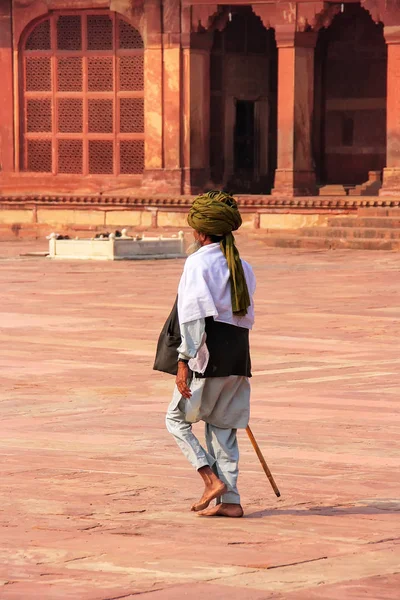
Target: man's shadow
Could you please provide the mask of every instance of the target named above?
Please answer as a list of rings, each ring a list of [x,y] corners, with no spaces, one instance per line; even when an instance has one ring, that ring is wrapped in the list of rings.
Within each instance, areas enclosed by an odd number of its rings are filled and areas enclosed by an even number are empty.
[[[329,506],[316,506],[308,508],[298,509],[267,509],[246,514],[246,518],[258,518],[269,517],[278,515],[295,516],[339,516],[356,514],[359,515],[384,514],[386,512],[395,513],[400,512],[400,500],[390,499],[381,500],[377,499],[372,499],[360,504],[348,504]]]

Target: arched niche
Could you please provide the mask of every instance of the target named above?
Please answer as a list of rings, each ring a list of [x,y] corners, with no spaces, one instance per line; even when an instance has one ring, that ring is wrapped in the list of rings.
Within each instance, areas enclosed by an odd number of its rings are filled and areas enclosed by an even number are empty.
[[[140,32],[118,13],[105,10],[55,11],[30,23],[22,33],[19,47],[20,117],[20,170],[44,174],[78,176],[99,176],[140,175],[144,168],[144,45]]]
[[[369,13],[358,3],[348,3],[343,5],[343,11],[337,14],[329,27],[320,30],[315,55],[314,156],[318,179],[321,184],[357,185],[368,181],[368,171],[382,171],[386,163],[386,95],[387,49],[383,33],[383,24],[374,22]]]

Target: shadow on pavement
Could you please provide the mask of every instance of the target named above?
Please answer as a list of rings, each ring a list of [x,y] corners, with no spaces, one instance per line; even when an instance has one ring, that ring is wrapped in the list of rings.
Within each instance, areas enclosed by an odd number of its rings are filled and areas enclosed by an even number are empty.
[[[393,513],[400,512],[400,500],[372,500],[367,503],[350,505],[321,506],[299,509],[267,509],[246,514],[246,518],[259,518],[280,515],[305,516],[337,516],[357,514],[363,515],[372,514],[379,514],[385,512],[389,512]]]

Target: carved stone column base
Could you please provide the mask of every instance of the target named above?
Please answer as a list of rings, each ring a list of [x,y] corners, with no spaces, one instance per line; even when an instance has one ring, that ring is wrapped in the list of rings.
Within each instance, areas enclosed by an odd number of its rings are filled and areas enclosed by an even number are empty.
[[[385,168],[383,171],[383,184],[379,192],[379,196],[400,196],[400,167],[393,167],[389,168]]]
[[[182,194],[182,169],[146,169],[143,174],[141,189],[147,193],[156,194],[164,193],[169,195],[174,194]]]
[[[298,171],[282,169],[276,169],[275,174],[275,180],[274,187],[272,191],[272,196],[312,196],[317,194],[316,180],[314,171]]]

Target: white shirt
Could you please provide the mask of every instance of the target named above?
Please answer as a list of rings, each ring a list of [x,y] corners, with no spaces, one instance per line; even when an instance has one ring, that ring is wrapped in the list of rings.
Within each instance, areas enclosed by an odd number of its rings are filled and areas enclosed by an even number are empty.
[[[253,298],[256,284],[252,267],[242,259],[242,263],[247,284],[251,303],[245,316],[234,315],[232,309],[230,275],[226,259],[218,242],[204,246],[187,258],[178,289],[178,315],[180,325],[212,316],[217,321],[245,328],[252,329],[254,321],[254,307]]]

